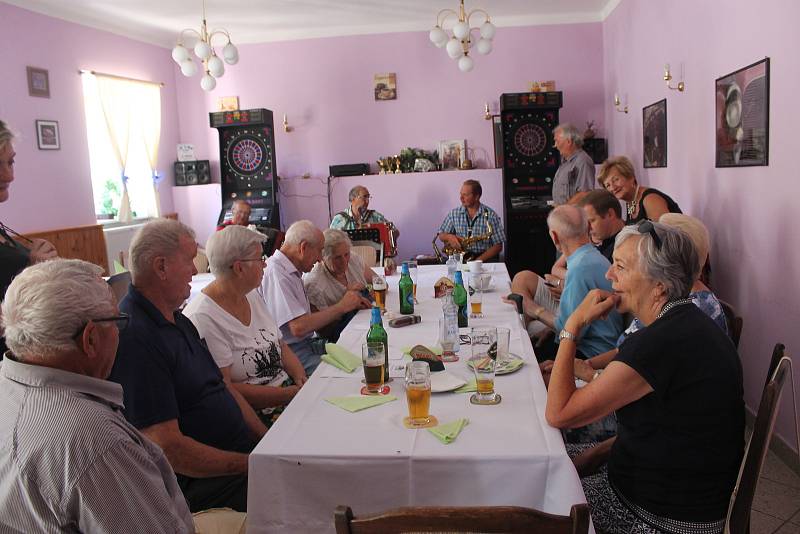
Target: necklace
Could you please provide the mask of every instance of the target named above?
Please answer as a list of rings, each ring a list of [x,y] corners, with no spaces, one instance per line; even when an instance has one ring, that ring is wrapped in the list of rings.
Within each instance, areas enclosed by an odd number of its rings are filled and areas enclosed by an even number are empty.
[[[632,219],[634,212],[636,212],[638,208],[639,200],[637,199],[639,191],[640,186],[638,184],[635,191],[634,198],[631,202],[627,203],[626,207],[628,216],[628,219]]]
[[[660,319],[664,315],[673,308],[679,306],[692,303],[694,301],[690,298],[684,298],[673,301],[667,302],[662,309],[656,317],[656,320]]]

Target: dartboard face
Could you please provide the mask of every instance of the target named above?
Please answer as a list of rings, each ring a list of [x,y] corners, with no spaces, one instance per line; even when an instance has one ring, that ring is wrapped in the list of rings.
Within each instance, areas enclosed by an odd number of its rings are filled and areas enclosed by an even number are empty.
[[[230,157],[232,165],[241,172],[246,173],[252,173],[259,167],[264,159],[264,152],[261,146],[254,140],[250,138],[245,138],[237,141],[230,149]]]
[[[237,189],[250,189],[263,186],[264,180],[272,180],[272,146],[270,142],[270,129],[262,127],[246,127],[233,129],[223,133],[223,148],[225,156],[223,167],[223,175],[226,182],[230,182]]]
[[[542,127],[537,124],[528,123],[520,126],[515,133],[513,142],[516,149],[522,156],[533,157],[541,153],[547,147],[547,136]]]
[[[534,170],[553,167],[558,165],[558,159],[553,146],[554,142],[552,131],[557,125],[557,120],[555,112],[548,110],[533,110],[517,112],[505,112],[502,117],[504,150],[504,160],[506,168],[524,170]]]

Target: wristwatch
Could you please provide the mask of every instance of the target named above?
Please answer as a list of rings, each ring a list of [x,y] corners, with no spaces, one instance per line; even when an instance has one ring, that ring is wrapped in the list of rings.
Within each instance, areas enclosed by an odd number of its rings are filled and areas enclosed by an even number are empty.
[[[571,342],[577,343],[578,337],[565,329],[562,329],[559,334],[559,340],[567,339],[573,341]]]

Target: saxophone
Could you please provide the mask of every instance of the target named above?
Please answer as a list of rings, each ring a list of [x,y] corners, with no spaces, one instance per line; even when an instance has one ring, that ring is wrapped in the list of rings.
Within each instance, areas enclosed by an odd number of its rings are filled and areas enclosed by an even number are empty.
[[[486,221],[487,233],[482,235],[459,238],[459,247],[457,249],[448,245],[443,245],[441,252],[437,244],[438,234],[435,235],[432,242],[433,250],[438,261],[443,264],[446,260],[446,257],[456,253],[464,252],[464,261],[468,261],[478,256],[466,250],[469,246],[475,243],[489,239],[493,235],[494,231],[490,222],[488,210],[484,210],[483,215]]]

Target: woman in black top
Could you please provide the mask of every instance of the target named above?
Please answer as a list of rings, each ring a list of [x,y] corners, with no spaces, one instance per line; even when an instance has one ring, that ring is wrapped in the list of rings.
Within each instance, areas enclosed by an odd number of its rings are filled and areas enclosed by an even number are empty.
[[[627,210],[627,217],[626,224],[635,224],[643,220],[657,221],[665,213],[683,213],[677,203],[667,195],[654,188],[641,187],[637,181],[631,161],[626,156],[618,156],[605,161],[601,167],[598,177],[598,182],[618,199],[626,202]]]
[[[616,410],[618,422],[617,437],[586,452],[594,466],[603,468],[582,480],[596,529],[605,532],[661,532],[684,534],[721,532],[744,449],[744,414],[742,372],[737,353],[728,336],[688,298],[699,260],[689,236],[678,229],[647,221],[620,231],[607,277],[612,281],[613,293],[594,289],[566,322],[549,383],[546,418],[556,428],[571,428],[586,425]],[[631,312],[647,327],[629,336],[620,347],[616,358],[586,386],[576,390],[573,373],[576,342],[585,326],[608,313],[615,305],[620,312]]]

